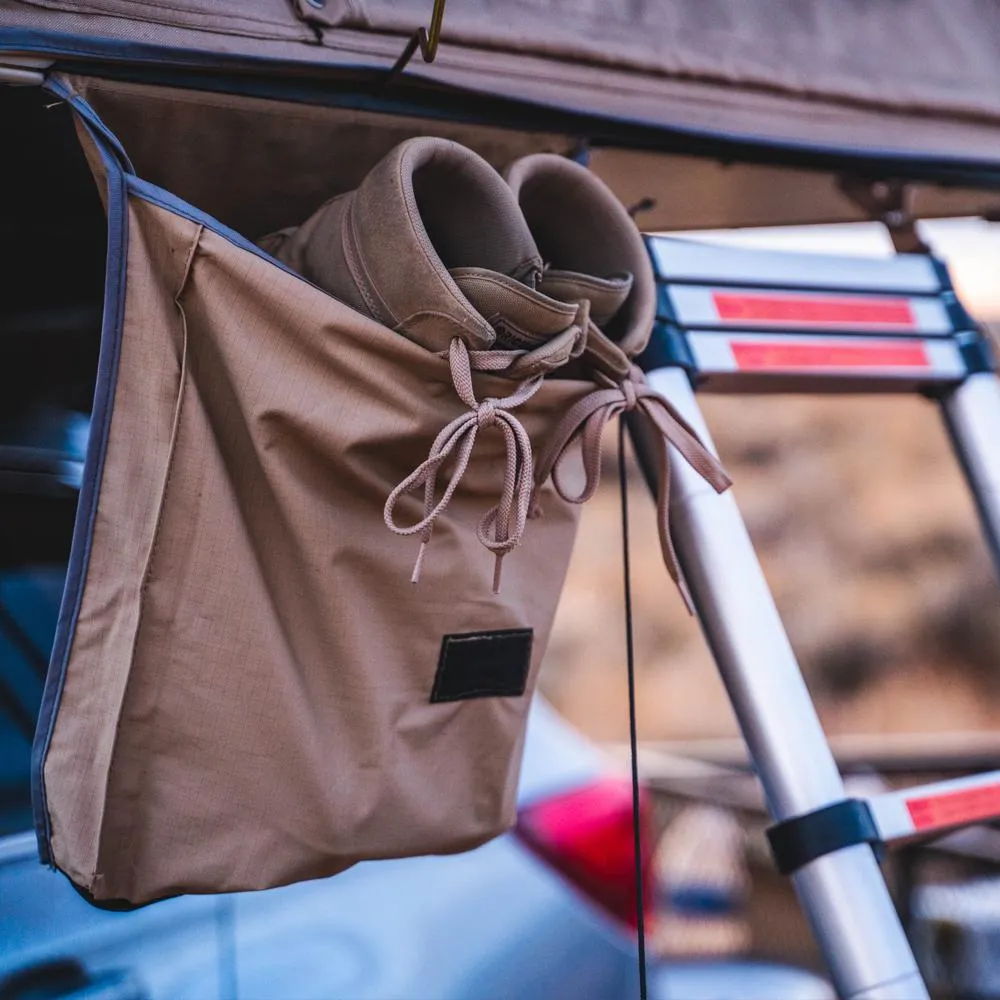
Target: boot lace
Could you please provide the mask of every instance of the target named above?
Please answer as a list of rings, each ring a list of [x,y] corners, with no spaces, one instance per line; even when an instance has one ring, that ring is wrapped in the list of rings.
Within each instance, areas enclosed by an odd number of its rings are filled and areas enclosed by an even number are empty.
[[[633,413],[642,420],[652,442],[656,442],[658,453],[657,517],[660,542],[664,561],[689,610],[693,611],[692,599],[680,567],[670,533],[669,512],[671,478],[668,445],[672,445],[695,471],[720,494],[730,487],[731,481],[717,459],[701,442],[696,432],[668,401],[649,386],[639,368],[631,366],[627,375],[618,382],[602,372],[595,372],[592,377],[599,387],[581,399],[565,413],[538,459],[535,472],[536,488],[540,488],[551,474],[556,493],[567,503],[582,504],[593,496],[599,484],[601,467],[601,442],[604,429],[610,420],[623,413]],[[582,490],[574,495],[564,484],[563,462],[572,444],[580,440],[585,478]]]
[[[459,337],[451,341],[448,355],[452,380],[456,393],[469,410],[454,419],[441,430],[431,447],[428,458],[393,489],[385,503],[384,520],[390,530],[400,536],[420,535],[421,542],[411,579],[414,584],[419,581],[425,553],[432,536],[435,522],[448,505],[466,470],[479,432],[491,427],[497,427],[504,435],[506,457],[504,478],[499,502],[487,511],[477,526],[477,536],[482,545],[495,555],[493,592],[499,592],[503,558],[521,542],[531,505],[534,480],[532,447],[528,434],[518,419],[509,411],[529,400],[542,385],[542,374],[526,379],[507,397],[476,400],[472,372],[506,371],[525,352],[511,351],[471,351]],[[400,498],[423,487],[424,516],[413,525],[399,525],[395,518],[395,509]],[[453,455],[454,463],[442,497],[435,503],[438,474]]]

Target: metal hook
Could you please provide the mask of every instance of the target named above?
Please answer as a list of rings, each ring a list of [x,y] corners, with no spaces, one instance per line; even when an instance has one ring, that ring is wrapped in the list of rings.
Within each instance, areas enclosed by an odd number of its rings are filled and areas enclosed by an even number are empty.
[[[446,0],[434,0],[431,21],[429,31],[423,27],[418,28],[411,37],[406,47],[390,70],[385,82],[389,83],[399,75],[408,64],[419,46],[424,61],[429,63],[434,61],[438,48],[443,21],[444,11]]]

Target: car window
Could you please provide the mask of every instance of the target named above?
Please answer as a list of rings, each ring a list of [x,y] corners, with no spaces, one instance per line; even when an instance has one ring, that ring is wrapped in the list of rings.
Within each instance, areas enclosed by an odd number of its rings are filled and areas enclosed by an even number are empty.
[[[0,836],[31,827],[30,793],[30,757],[32,740],[42,693],[43,683],[58,614],[65,572],[64,565],[28,565],[0,571]]]
[[[6,399],[0,399],[0,835],[31,828],[29,757],[62,594],[89,426],[87,415],[41,399],[29,405],[3,409]]]

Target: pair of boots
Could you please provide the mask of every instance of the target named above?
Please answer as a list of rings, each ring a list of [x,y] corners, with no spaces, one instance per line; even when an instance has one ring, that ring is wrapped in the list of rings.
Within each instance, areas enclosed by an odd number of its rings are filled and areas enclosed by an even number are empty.
[[[648,387],[632,359],[647,345],[655,315],[655,282],[644,244],[631,218],[606,186],[580,165],[558,156],[538,153],[515,162],[503,178],[480,156],[452,141],[417,137],[401,144],[376,165],[356,190],[330,200],[302,225],[264,238],[262,247],[331,295],[426,349],[449,358],[454,391],[468,409],[442,429],[424,462],[386,498],[386,527],[400,535],[420,535],[421,543],[413,577],[416,582],[434,524],[461,480],[480,429],[498,427],[506,441],[506,464],[499,502],[485,513],[478,527],[479,540],[497,557],[493,589],[499,588],[502,559],[520,543],[534,508],[534,491],[550,477],[563,500],[580,504],[594,494],[599,478],[601,433],[608,420],[626,410],[641,414],[659,455],[658,525],[666,565],[687,598],[669,536],[667,442],[671,443],[718,491],[730,485],[722,469],[675,410]],[[561,416],[537,455],[515,412],[548,376],[592,381],[594,389]],[[474,374],[483,371],[511,380],[511,392],[504,397],[476,399]],[[413,524],[399,525],[395,510],[402,496],[423,490],[423,516]],[[568,483],[563,458],[580,441],[585,479],[577,490]],[[449,481],[438,500],[437,477],[450,465]]]

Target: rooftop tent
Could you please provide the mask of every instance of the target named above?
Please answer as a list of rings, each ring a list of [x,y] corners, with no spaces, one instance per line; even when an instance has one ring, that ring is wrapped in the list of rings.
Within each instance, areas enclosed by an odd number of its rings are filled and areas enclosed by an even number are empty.
[[[107,0],[0,0],[0,49],[8,63],[34,58],[80,76],[338,107],[355,117],[392,113],[413,128],[461,136],[463,128],[479,129],[504,133],[495,154],[526,148],[589,149],[591,164],[628,204],[653,203],[640,218],[643,228],[689,228],[863,219],[866,214],[842,188],[883,178],[911,181],[912,209],[919,215],[991,214],[1000,211],[1000,15],[995,0],[773,0],[749,4],[741,0],[613,0],[598,4],[576,0],[452,0],[445,13],[442,43],[433,64],[416,57],[389,87],[384,76],[415,29],[431,19],[431,0],[173,0],[157,4]],[[120,92],[105,103],[128,104]]]

